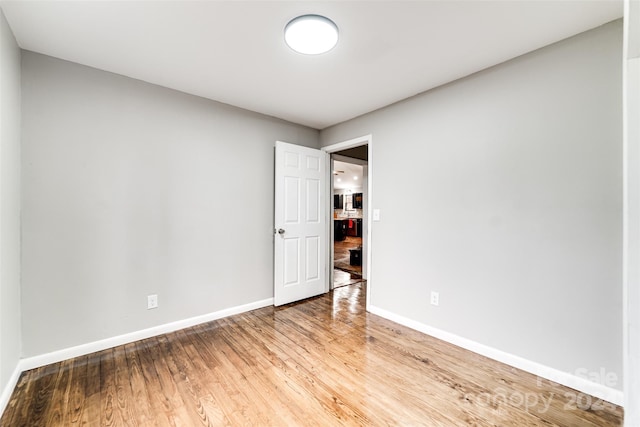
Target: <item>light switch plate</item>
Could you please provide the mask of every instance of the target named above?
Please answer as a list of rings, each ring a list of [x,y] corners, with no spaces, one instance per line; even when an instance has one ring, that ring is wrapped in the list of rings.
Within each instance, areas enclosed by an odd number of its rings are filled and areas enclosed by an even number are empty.
[[[373,209],[373,221],[380,221],[380,209]]]

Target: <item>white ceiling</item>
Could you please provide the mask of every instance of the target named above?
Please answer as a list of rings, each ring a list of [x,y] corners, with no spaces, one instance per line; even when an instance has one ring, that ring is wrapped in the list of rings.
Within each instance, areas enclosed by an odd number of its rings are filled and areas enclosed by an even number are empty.
[[[58,1],[4,1],[0,4],[21,48],[98,68],[320,129],[333,125],[475,72],[621,17],[623,12],[622,0],[515,0],[347,1],[163,1],[151,0],[129,1]],[[307,56],[294,53],[283,42],[283,28],[291,18],[308,13],[322,14],[333,20],[341,30],[338,47],[325,55]]]
[[[362,183],[363,177],[363,166],[355,164],[352,164],[334,160],[333,167],[333,181],[335,190],[361,190],[363,185]]]

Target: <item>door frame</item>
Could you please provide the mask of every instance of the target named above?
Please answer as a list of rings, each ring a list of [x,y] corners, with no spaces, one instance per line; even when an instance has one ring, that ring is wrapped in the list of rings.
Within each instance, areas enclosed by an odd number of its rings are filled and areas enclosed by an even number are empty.
[[[348,140],[335,143],[321,148],[321,150],[329,154],[355,147],[366,145],[368,150],[367,161],[368,165],[366,174],[367,184],[365,208],[366,208],[366,245],[366,253],[365,257],[367,269],[366,304],[366,310],[369,311],[370,303],[370,295],[372,283],[372,227],[372,215],[373,209],[372,198],[373,146],[373,141],[372,134],[369,134]],[[329,186],[327,185],[328,190],[326,194],[328,214],[326,215],[327,227],[327,239],[329,249],[326,276],[328,279],[329,288],[332,288],[333,282],[333,265],[334,261],[333,242],[333,205],[332,201],[333,195],[333,183],[332,168],[328,166],[327,170]],[[365,245],[363,241],[363,249]]]

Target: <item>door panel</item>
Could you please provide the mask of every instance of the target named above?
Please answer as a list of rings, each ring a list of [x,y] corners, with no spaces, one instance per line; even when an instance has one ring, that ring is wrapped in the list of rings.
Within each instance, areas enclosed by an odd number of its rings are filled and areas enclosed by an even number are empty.
[[[300,250],[299,239],[295,238],[289,238],[284,240],[284,259],[283,257],[285,274],[284,281],[284,286],[292,286],[300,283],[300,274],[299,270]]]
[[[285,206],[284,210],[285,212],[284,223],[288,225],[291,224],[299,224],[300,220],[299,212],[300,198],[299,183],[300,179],[296,177],[284,177],[285,187],[285,193],[284,202]]]
[[[306,207],[306,217],[308,223],[318,223],[320,219],[320,214],[319,209],[321,193],[320,188],[320,181],[315,179],[308,179],[306,182],[307,186],[306,191],[306,198],[307,202]]]
[[[280,305],[317,295],[328,291],[326,276],[327,243],[326,216],[327,154],[322,151],[277,141],[276,147],[275,193],[274,284],[274,304]]]
[[[306,238],[306,249],[305,247],[306,255],[306,280],[314,280],[318,279],[321,266],[320,267],[319,250],[319,240],[317,236],[310,236]]]

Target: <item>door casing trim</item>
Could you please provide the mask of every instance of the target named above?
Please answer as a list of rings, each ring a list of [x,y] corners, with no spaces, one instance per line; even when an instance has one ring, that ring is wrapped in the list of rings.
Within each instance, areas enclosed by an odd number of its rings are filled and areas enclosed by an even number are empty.
[[[321,150],[329,154],[363,145],[367,145],[367,183],[366,220],[367,232],[366,230],[367,244],[366,256],[367,270],[366,303],[366,310],[369,311],[370,303],[370,296],[373,282],[372,253],[372,233],[373,225],[372,216],[373,172],[373,141],[372,134],[369,134],[348,140],[335,143],[321,148]],[[333,216],[331,210],[332,205],[331,200],[333,187],[332,182],[331,167],[326,169],[329,176],[326,195],[329,213],[326,217],[327,221],[328,257],[326,276],[328,279],[329,288],[331,288],[333,277],[333,228],[332,224]]]

